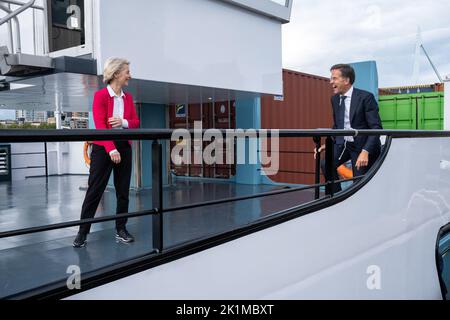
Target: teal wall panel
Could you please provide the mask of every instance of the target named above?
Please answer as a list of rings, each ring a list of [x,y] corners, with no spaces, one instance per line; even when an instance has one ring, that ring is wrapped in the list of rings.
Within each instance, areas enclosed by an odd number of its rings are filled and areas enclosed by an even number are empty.
[[[364,61],[366,62],[349,63],[355,70],[356,76],[356,80],[354,86],[357,88],[371,92],[376,98],[378,101],[378,94],[379,90],[378,85],[378,77],[377,66],[375,61]]]
[[[141,111],[141,128],[146,129],[166,129],[166,105],[142,104]],[[151,147],[152,141],[143,141],[142,146],[142,180],[144,188],[151,188],[152,177],[151,166],[152,161],[151,152]],[[164,140],[165,141],[160,141],[163,146],[163,184],[168,185],[167,168],[167,157],[166,148],[168,141]]]
[[[236,129],[260,129],[261,125],[261,105],[260,98],[252,99],[236,100]],[[256,185],[261,184],[260,164],[249,164],[247,160],[245,164],[237,164],[236,169],[236,183]],[[249,143],[247,138],[246,140],[246,159],[248,159],[249,154]],[[256,150],[251,150],[257,154],[258,145],[256,143]]]

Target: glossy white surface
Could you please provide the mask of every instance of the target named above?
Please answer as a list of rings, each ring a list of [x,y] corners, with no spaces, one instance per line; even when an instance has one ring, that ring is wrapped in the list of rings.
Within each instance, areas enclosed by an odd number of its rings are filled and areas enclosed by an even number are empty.
[[[236,90],[272,94],[282,94],[281,22],[222,1],[188,0],[155,1],[139,0],[125,3],[119,0],[98,0],[98,6],[95,51],[100,73],[107,58],[113,56],[125,57],[130,60],[133,77],[138,79]]]
[[[248,9],[257,13],[266,15],[270,17],[278,20],[284,23],[290,22],[291,11],[292,7],[292,1],[280,0],[219,0],[226,2],[234,4]]]
[[[450,165],[450,138],[433,139],[395,139],[382,167],[368,184],[352,197],[334,206],[225,244],[73,296],[72,299],[318,299],[442,299],[435,262],[435,248],[439,229],[450,221]],[[372,276],[367,273],[373,265],[379,272],[380,290],[370,290],[367,285]]]

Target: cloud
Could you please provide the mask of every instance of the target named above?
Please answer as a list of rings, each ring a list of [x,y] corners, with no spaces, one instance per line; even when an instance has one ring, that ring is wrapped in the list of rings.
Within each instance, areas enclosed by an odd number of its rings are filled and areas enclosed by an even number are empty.
[[[450,1],[440,0],[429,2],[413,0],[372,1],[368,0],[349,0],[345,1],[323,0],[319,1],[305,0],[294,0],[291,22],[283,27],[283,67],[324,76],[329,76],[329,67],[338,62],[354,62],[368,60],[376,60],[378,66],[380,86],[409,85],[411,81],[414,61],[417,27],[421,26],[423,42],[434,63],[442,75],[450,74],[450,60],[446,54],[450,48],[450,20],[448,16],[450,9]],[[438,80],[423,54],[421,60],[421,83],[434,83]]]

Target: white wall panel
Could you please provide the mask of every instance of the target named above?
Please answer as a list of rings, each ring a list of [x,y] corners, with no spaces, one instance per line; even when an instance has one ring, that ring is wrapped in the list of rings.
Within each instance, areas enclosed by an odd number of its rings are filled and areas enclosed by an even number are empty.
[[[86,165],[84,160],[83,151],[84,142],[69,142],[68,145],[68,152],[62,154],[62,160],[65,165],[65,169],[64,174],[89,174],[89,169]]]
[[[48,171],[49,175],[79,174],[88,175],[89,169],[84,162],[83,149],[84,142],[63,142],[59,143],[53,142],[48,142]],[[12,156],[11,160],[13,168],[22,168],[19,170],[13,170],[12,178],[14,181],[23,180],[28,177],[39,176],[45,176],[45,156],[44,152],[45,148],[43,143],[11,143]],[[30,167],[43,167],[41,168],[25,169]],[[40,153],[38,154],[28,154],[30,153]]]
[[[263,16],[224,2],[207,0],[183,0],[159,1],[137,0],[127,2],[119,0],[100,0],[96,5],[100,21],[97,22],[95,48],[101,74],[104,61],[111,56],[125,57],[131,61],[132,74],[134,78],[148,80],[274,94],[282,94],[281,22]]]

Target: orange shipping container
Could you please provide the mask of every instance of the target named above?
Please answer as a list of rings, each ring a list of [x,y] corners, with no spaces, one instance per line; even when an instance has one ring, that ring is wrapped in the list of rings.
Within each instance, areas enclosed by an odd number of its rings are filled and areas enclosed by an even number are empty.
[[[333,93],[328,78],[298,72],[290,70],[283,70],[284,97],[264,96],[261,101],[261,125],[263,129],[303,129],[332,128],[332,112],[330,100]],[[315,179],[315,164],[313,153],[315,145],[312,138],[281,138],[280,143],[280,171],[274,176],[269,176],[273,181],[281,183],[304,184],[313,184]]]

